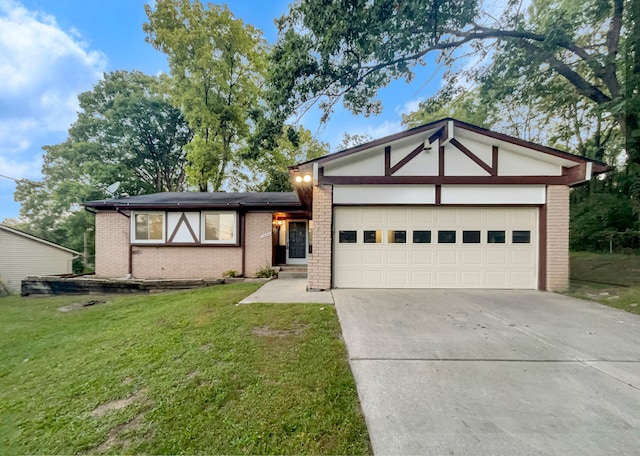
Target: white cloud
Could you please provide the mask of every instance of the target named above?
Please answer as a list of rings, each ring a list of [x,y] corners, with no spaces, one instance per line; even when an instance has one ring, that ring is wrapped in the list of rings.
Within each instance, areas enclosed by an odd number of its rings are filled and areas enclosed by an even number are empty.
[[[406,101],[403,105],[396,106],[395,110],[396,114],[400,116],[404,114],[408,114],[418,110],[420,104],[424,99],[422,97]]]
[[[363,134],[367,134],[374,139],[378,139],[404,130],[400,120],[386,120],[380,124],[373,126],[368,126],[362,131],[355,131],[355,133]]]
[[[41,12],[30,11],[15,0],[0,0],[0,82],[0,162],[0,170],[13,177],[33,177],[33,165],[40,160],[41,146],[50,142],[46,134],[53,133],[57,137],[68,128],[75,118],[78,109],[77,95],[91,88],[101,77],[106,65],[106,57],[101,52],[88,50],[76,30],[64,31],[58,25],[54,17]]]

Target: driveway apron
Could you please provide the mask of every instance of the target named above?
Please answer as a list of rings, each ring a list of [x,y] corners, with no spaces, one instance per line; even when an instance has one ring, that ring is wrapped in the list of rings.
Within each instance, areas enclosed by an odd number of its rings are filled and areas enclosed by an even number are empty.
[[[336,289],[333,294],[359,395],[375,454],[474,455],[591,455],[640,453],[640,317],[593,303],[545,292],[500,290],[374,290]]]

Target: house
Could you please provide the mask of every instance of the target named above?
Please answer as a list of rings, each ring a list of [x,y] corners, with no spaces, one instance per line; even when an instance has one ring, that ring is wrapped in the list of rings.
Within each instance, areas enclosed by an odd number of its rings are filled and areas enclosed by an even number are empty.
[[[165,278],[219,277],[228,269],[250,277],[263,267],[279,264],[308,264],[308,289],[328,289],[333,287],[428,288],[494,288],[560,290],[568,286],[569,188],[611,169],[604,164],[451,119],[445,119],[290,167],[296,191],[291,193],[165,193],[88,202],[84,205],[96,214],[96,275],[108,277]]]
[[[72,262],[80,253],[13,228],[0,224],[0,280],[8,289],[12,293],[21,293],[21,281],[26,277],[32,275],[43,275],[66,274],[72,272]]]

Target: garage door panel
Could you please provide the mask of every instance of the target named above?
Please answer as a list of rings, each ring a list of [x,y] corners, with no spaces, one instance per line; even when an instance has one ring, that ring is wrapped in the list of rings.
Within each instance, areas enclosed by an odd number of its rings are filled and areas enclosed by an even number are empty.
[[[483,275],[481,270],[476,270],[472,271],[460,271],[460,277],[459,284],[460,286],[478,288],[482,286],[483,282]]]
[[[485,278],[485,283],[490,287],[499,288],[503,287],[507,285],[507,272],[503,270],[498,271],[486,271]]]
[[[363,212],[362,217],[362,222],[365,226],[368,224],[373,226],[382,224],[384,219],[386,218],[386,210],[380,210],[376,211],[367,211]]]
[[[450,287],[451,288],[457,286],[457,271],[453,270],[438,270],[435,275],[436,279],[436,284],[444,288]]]
[[[436,212],[436,225],[444,227],[454,227],[458,225],[458,221],[457,214],[456,210],[451,209],[447,208],[444,208]]]
[[[334,214],[334,239],[338,239],[339,230],[357,230],[357,243],[334,243],[334,287],[414,288],[520,288],[535,289],[537,284],[538,238],[537,228],[538,212],[537,207],[512,207],[508,208],[492,207],[336,207]],[[456,231],[456,243],[438,244],[438,231]],[[379,230],[381,243],[365,244],[363,240],[364,231]],[[463,243],[463,231],[480,231],[480,243]],[[530,231],[529,243],[513,243],[513,231]],[[500,243],[488,243],[489,231],[503,231],[503,236],[492,234],[491,239]],[[389,231],[406,231],[406,237],[394,235]],[[406,243],[393,243],[398,239],[406,239]],[[422,231],[419,235],[414,238],[413,231]],[[425,230],[431,233],[430,242],[427,236]]]
[[[390,288],[404,288],[408,287],[410,283],[408,279],[408,271],[397,271],[391,270],[387,272],[387,278],[386,282]]]
[[[384,251],[380,250],[366,250],[362,252],[362,260],[361,265],[379,266],[383,266],[385,264],[384,257]]]
[[[384,275],[384,270],[362,269],[362,283],[364,287],[373,288],[377,288],[381,286],[381,284],[385,284]]]
[[[461,263],[463,266],[474,265],[481,265],[483,262],[483,252],[480,250],[473,250],[469,251],[461,251]]]
[[[504,266],[508,264],[508,253],[503,250],[499,251],[486,251],[486,264],[489,266]]]
[[[511,258],[511,264],[518,266],[530,266],[535,264],[534,256],[532,252],[524,250],[518,250],[510,253]]]
[[[408,266],[409,264],[408,260],[409,254],[405,249],[401,250],[392,250],[387,252],[387,265],[393,265]]]
[[[411,257],[412,261],[411,262],[412,265],[431,265],[433,262],[433,254],[431,250],[416,249],[411,251]]]
[[[446,250],[444,251],[440,251],[436,252],[437,265],[457,265],[457,250]]]
[[[410,272],[410,282],[413,287],[423,288],[427,287],[431,287],[433,283],[433,271],[429,270],[414,270]]]

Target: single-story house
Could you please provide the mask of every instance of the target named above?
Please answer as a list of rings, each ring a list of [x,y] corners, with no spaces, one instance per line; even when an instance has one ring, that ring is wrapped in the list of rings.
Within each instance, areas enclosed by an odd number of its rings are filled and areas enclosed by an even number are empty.
[[[605,164],[451,119],[445,119],[290,167],[290,173],[297,191],[289,193],[163,193],[87,202],[85,206],[96,214],[96,275],[105,277],[172,278],[220,277],[227,270],[250,276],[265,267],[281,264],[307,264],[309,289],[323,290],[334,287],[427,288],[494,288],[560,290],[568,286],[569,191],[571,187],[611,169]]]
[[[36,275],[52,275],[72,273],[72,266],[73,258],[82,255],[78,252],[10,227],[0,224],[0,280],[8,289],[12,293],[21,293],[21,281],[27,276]]]

